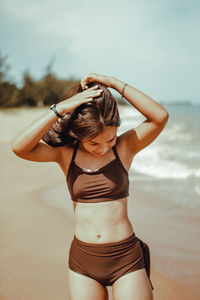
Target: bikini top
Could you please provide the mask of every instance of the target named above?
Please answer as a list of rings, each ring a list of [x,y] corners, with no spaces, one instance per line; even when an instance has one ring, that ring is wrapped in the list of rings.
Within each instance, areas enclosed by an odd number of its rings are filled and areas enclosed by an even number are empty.
[[[75,146],[72,158],[66,179],[69,191],[71,195],[72,200],[76,202],[89,203],[93,203],[109,201],[115,200],[127,197],[129,194],[129,182],[128,173],[121,161],[116,150],[115,145],[112,149],[115,156],[115,159],[110,162],[99,169],[92,171],[79,167],[75,162],[75,158],[78,147],[78,141]]]

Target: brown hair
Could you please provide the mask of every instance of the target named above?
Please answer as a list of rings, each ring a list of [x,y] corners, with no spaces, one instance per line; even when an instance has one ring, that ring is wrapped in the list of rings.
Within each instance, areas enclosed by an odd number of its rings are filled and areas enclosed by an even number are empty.
[[[53,147],[62,146],[71,143],[76,140],[81,140],[81,139],[94,137],[103,131],[104,127],[109,126],[120,126],[120,119],[117,105],[116,101],[109,90],[103,85],[97,82],[93,82],[87,85],[91,87],[98,84],[99,88],[103,90],[100,96],[96,97],[92,101],[82,104],[70,113],[66,113],[62,119],[58,119],[42,138],[45,142]],[[81,85],[77,84],[68,91],[65,100],[73,96],[78,93],[83,91]]]

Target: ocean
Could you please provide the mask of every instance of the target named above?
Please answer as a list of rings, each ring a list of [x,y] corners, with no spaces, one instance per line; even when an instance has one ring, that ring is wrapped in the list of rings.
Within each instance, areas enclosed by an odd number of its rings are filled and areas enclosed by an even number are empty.
[[[140,184],[144,191],[152,193],[156,193],[157,196],[166,195],[166,200],[178,205],[187,207],[196,208],[200,208],[200,116],[200,106],[188,105],[183,105],[164,105],[169,114],[168,122],[166,126],[159,136],[148,146],[137,154],[134,159],[131,168],[131,180],[136,181],[139,188]],[[120,109],[121,125],[119,129],[119,133],[125,132],[131,128],[135,128],[146,118],[135,109],[129,106],[125,106]]]

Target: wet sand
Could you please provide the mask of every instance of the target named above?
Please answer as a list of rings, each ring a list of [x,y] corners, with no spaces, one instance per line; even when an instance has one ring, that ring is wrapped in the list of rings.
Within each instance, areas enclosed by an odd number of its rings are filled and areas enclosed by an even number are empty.
[[[25,109],[1,113],[0,139],[1,153],[1,187],[0,216],[1,223],[0,272],[0,299],[9,300],[46,300],[69,299],[67,277],[67,266],[68,252],[74,231],[72,203],[68,196],[62,194],[62,188],[65,184],[65,178],[57,165],[52,163],[36,163],[20,159],[11,152],[10,143],[19,131],[37,116],[41,114],[43,109]],[[134,182],[134,191],[129,199],[129,215],[137,235],[149,244],[151,251],[152,266],[151,273],[151,279],[154,286],[154,300],[198,300],[200,295],[198,286],[199,276],[197,260],[199,253],[199,246],[195,228],[199,227],[199,219],[183,209],[178,208],[172,212],[167,204],[160,203],[160,200],[150,195],[144,195],[141,190],[137,189]],[[63,197],[66,197],[65,209],[68,214],[55,206],[49,205],[44,199],[50,190],[53,199],[61,198],[63,204]],[[110,300],[112,299],[111,288],[109,288]],[[189,241],[195,241],[191,246]],[[186,268],[189,272],[182,272]]]

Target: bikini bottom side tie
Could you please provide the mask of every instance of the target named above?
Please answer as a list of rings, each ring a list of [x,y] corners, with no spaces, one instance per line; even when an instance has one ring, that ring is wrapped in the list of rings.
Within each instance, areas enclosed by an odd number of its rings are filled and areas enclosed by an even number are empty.
[[[153,287],[150,278],[150,253],[148,245],[135,236],[135,232],[131,236],[118,242],[98,244],[96,243],[89,243],[79,240],[75,235],[71,245],[69,253],[68,265],[71,270],[96,280],[104,286],[112,286],[115,281],[122,276],[131,272],[141,269],[145,268],[148,277],[153,290]]]

